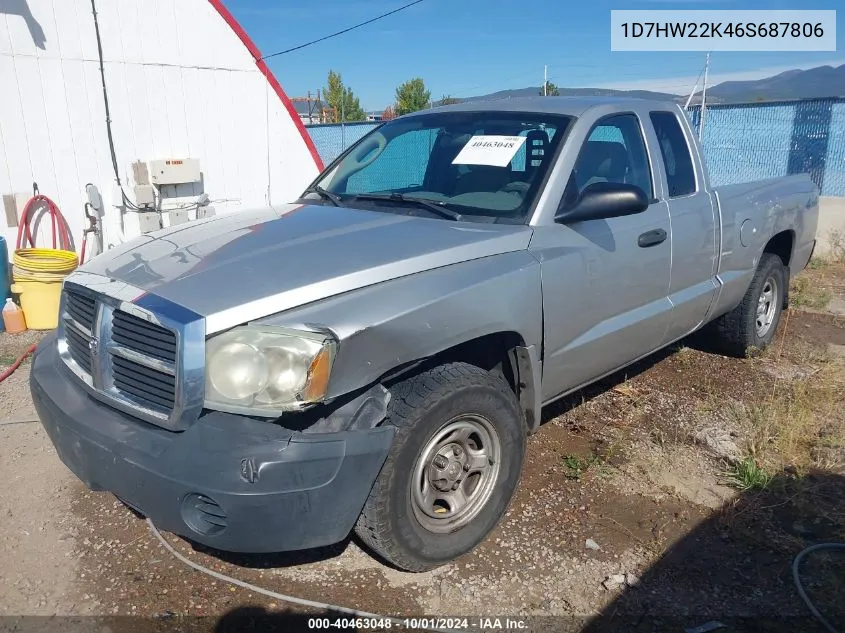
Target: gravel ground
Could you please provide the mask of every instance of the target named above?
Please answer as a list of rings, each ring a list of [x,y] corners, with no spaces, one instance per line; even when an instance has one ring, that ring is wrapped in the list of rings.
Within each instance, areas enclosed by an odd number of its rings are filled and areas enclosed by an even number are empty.
[[[29,387],[28,382],[31,357],[26,359],[19,369],[4,381],[0,383],[0,420],[16,420],[37,419],[34,408],[29,397]],[[0,370],[10,366],[31,344],[39,342],[44,332],[30,330],[22,333],[11,335],[4,332],[0,334]]]
[[[779,512],[789,500],[741,495],[723,485],[724,464],[715,456],[724,444],[707,440],[713,427],[738,442],[737,433],[710,403],[769,393],[776,381],[812,380],[814,369],[800,349],[845,346],[845,319],[836,315],[792,312],[781,353],[758,359],[730,359],[690,346],[676,347],[549,408],[543,428],[530,440],[523,479],[507,516],[483,545],[454,563],[424,574],[408,574],[383,566],[352,541],[321,550],[271,556],[240,556],[205,550],[173,535],[164,535],[177,550],[208,567],[279,592],[379,613],[398,615],[557,617],[532,623],[550,630],[599,630],[588,627],[624,622],[620,630],[658,630],[637,627],[642,618],[671,617],[675,632],[720,618],[733,630],[761,630],[725,618],[751,615],[758,624],[768,617],[805,614],[788,572],[791,557],[809,540],[845,536],[845,527],[808,508],[801,517]],[[182,630],[300,630],[307,624],[283,603],[209,578],[182,566],[153,539],[143,521],[108,494],[88,492],[61,464],[39,424],[0,425],[0,506],[4,529],[0,534],[0,615],[95,615],[105,618],[144,617],[96,620],[110,630],[173,630],[176,620]],[[0,403],[5,419],[25,418],[33,414],[27,386],[29,362],[0,386]],[[824,490],[831,503],[845,503],[845,473],[817,473],[810,484]],[[7,364],[32,339],[0,335],[0,362]],[[90,627],[93,620],[63,620],[61,630]],[[20,623],[0,618],[0,630],[22,630]],[[185,620],[183,616],[213,616],[204,620]],[[791,630],[816,630],[806,623]]]

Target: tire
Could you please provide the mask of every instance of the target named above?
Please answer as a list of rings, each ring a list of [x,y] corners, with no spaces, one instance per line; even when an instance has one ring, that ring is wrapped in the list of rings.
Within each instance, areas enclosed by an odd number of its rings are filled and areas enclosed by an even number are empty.
[[[715,334],[719,347],[729,354],[736,356],[744,356],[755,355],[767,347],[775,335],[783,308],[786,291],[787,272],[779,256],[768,253],[763,253],[750,285],[741,303],[734,309],[713,322],[711,331]],[[763,311],[762,318],[758,321],[758,309]]]
[[[386,423],[397,428],[393,444],[356,525],[355,532],[367,547],[390,564],[402,570],[418,572],[438,567],[470,551],[483,541],[505,513],[520,478],[525,449],[526,431],[524,418],[514,393],[504,379],[467,363],[451,363],[428,370],[390,387],[391,396]],[[460,478],[456,491],[451,490],[454,476]]]

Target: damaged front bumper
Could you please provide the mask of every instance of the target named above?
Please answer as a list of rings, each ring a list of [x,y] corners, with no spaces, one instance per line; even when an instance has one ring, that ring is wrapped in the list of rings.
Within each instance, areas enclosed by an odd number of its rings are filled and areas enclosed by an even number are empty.
[[[47,336],[37,350],[30,379],[33,399],[41,420],[62,461],[92,490],[108,490],[163,529],[221,550],[241,552],[273,552],[322,546],[342,541],[353,527],[390,448],[394,430],[389,426],[325,433],[302,433],[262,420],[210,411],[183,432],[171,432],[130,417],[88,396],[58,357],[55,336]]]

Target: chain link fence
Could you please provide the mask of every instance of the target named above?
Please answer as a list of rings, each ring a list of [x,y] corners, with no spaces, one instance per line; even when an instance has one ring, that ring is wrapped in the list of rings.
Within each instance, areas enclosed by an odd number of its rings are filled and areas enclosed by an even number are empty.
[[[809,173],[821,190],[822,195],[845,197],[845,98],[829,98],[798,101],[719,105],[707,106],[702,145],[711,180],[716,185],[731,184],[800,173]],[[306,126],[325,164],[333,160],[347,148],[380,124],[372,122]],[[690,107],[687,114],[697,132],[701,119],[700,106]],[[416,144],[404,150],[425,149],[425,144]]]
[[[712,181],[716,184],[731,184],[799,173],[808,173],[820,188],[823,195],[845,197],[845,98],[833,98],[783,102],[720,105],[707,106],[702,141],[704,155]],[[700,107],[696,107],[687,112],[697,132],[701,119]]]
[[[374,128],[382,123],[376,122],[355,122],[357,123],[333,124],[314,124],[305,126],[315,145],[324,164],[327,165],[349,147]]]

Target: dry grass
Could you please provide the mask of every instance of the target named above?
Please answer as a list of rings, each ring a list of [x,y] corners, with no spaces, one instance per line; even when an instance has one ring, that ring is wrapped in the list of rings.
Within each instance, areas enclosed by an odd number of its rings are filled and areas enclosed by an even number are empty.
[[[832,232],[829,239],[831,246],[829,253],[825,257],[817,256],[811,259],[806,269],[791,280],[790,289],[790,302],[792,307],[799,308],[803,307],[818,310],[825,310],[833,297],[838,297],[841,301],[845,296],[845,234]]]
[[[842,366],[817,349],[808,349],[801,354],[812,368],[805,377],[792,380],[776,380],[770,396],[758,402],[735,402],[728,410],[735,423],[748,431],[747,452],[757,466],[770,473],[792,470],[803,474],[814,469],[832,471],[845,470],[845,415],[842,404],[845,400],[845,372]]]
[[[828,235],[828,240],[830,251],[830,256],[831,260],[839,262],[845,260],[845,232],[838,230],[831,230]]]
[[[804,307],[818,310],[822,310],[826,309],[832,297],[832,293],[830,289],[806,275],[802,275],[794,278],[790,285],[790,306],[798,308]],[[819,267],[814,270],[823,270],[824,266],[814,259]]]

